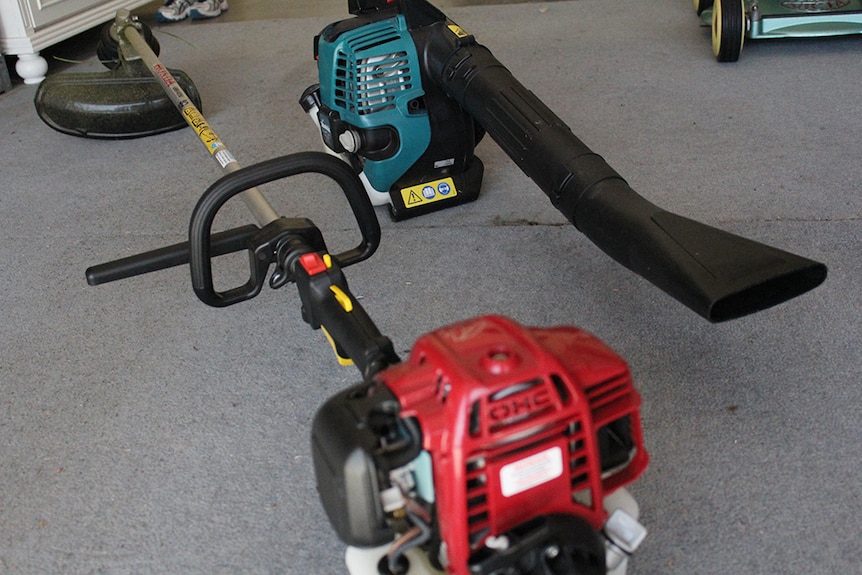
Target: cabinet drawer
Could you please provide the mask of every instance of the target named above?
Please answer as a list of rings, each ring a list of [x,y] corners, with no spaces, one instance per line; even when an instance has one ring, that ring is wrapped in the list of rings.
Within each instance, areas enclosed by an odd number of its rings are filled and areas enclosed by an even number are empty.
[[[26,6],[29,9],[34,28],[39,28],[75,14],[105,3],[107,0],[100,1],[88,0],[26,0],[22,3],[22,8]]]

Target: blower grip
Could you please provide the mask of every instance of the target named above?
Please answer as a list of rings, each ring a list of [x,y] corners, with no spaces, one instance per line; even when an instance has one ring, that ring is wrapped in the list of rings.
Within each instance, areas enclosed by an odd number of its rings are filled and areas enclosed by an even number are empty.
[[[432,78],[473,117],[527,175],[546,193],[555,207],[605,253],[710,321],[718,322],[744,316],[778,304],[811,290],[826,279],[826,265],[669,213],[639,196],[617,172],[573,134],[568,126],[504,67],[487,48],[476,43],[472,36],[457,35],[444,23],[435,24],[426,45],[425,60]]]
[[[296,221],[282,218],[265,226],[251,243],[253,247],[249,249],[250,275],[246,284],[224,292],[219,292],[214,289],[211,261],[213,252],[210,238],[213,220],[221,207],[231,198],[251,188],[276,180],[303,173],[315,172],[327,176],[339,184],[349,203],[356,219],[361,235],[361,242],[354,248],[333,256],[342,268],[369,258],[379,246],[380,228],[374,210],[359,178],[343,161],[321,152],[303,152],[280,157],[239,169],[219,179],[200,198],[192,214],[189,230],[190,262],[193,289],[201,301],[215,307],[224,307],[253,297],[260,292],[270,263],[275,259],[275,241],[293,228]]]

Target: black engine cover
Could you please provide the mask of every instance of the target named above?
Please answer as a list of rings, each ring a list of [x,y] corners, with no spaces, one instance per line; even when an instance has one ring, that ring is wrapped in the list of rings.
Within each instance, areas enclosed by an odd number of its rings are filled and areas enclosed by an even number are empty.
[[[398,418],[399,402],[383,384],[365,383],[353,386],[331,398],[320,408],[313,421],[312,434],[312,453],[319,496],[330,521],[342,541],[349,545],[364,547],[378,546],[392,541],[395,533],[387,526],[380,499],[380,490],[385,487],[389,471],[404,464],[417,456],[422,445],[417,430],[407,431],[412,426]]]

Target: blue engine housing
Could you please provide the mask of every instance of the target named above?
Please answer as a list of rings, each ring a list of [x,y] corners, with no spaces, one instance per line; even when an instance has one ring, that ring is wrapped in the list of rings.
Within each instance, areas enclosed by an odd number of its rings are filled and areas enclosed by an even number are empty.
[[[341,121],[361,129],[392,128],[397,136],[395,152],[384,159],[365,158],[363,169],[369,181],[377,190],[388,191],[417,161],[427,149],[431,140],[431,128],[427,111],[422,102],[424,95],[416,48],[403,15],[364,24],[356,28],[332,33],[332,26],[320,34],[318,46],[318,62],[321,102],[340,117]]]

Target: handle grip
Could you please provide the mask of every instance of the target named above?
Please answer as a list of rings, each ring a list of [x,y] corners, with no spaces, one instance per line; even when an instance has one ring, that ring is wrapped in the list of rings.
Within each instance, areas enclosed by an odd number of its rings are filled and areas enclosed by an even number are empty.
[[[143,274],[188,264],[190,260],[189,242],[182,242],[176,244],[109,262],[92,266],[85,271],[86,278],[89,285],[94,286]],[[213,234],[210,239],[212,256],[219,256],[240,251],[246,249],[250,240],[260,230],[256,225],[251,224]]]
[[[383,369],[400,361],[388,337],[383,335],[351,292],[346,279],[337,262],[331,260],[325,253],[322,257],[318,252],[308,252],[295,259],[291,271],[297,285],[302,304],[303,319],[314,329],[322,328],[342,365],[355,364],[366,380]]]

